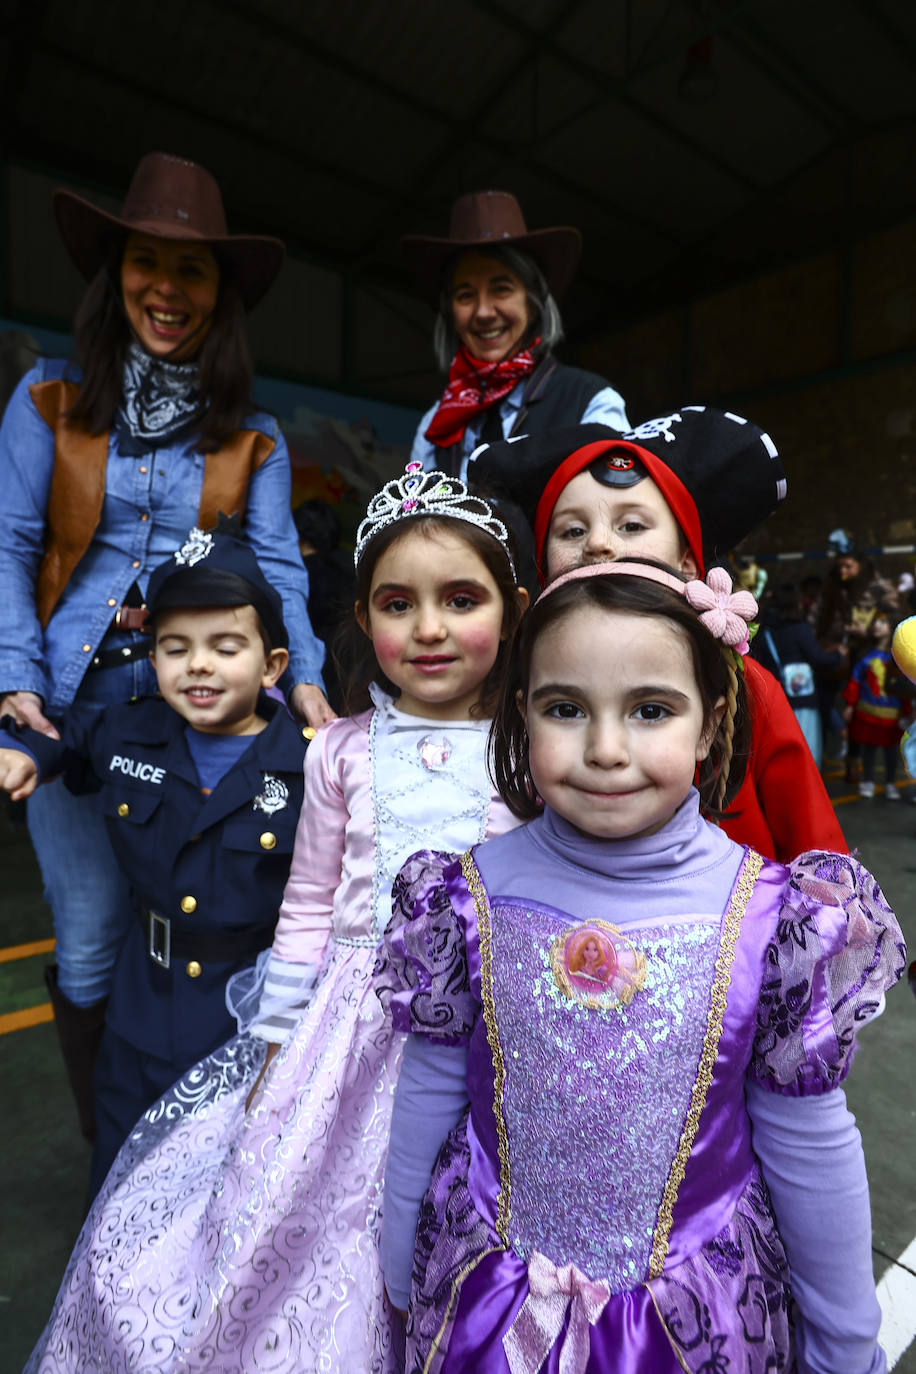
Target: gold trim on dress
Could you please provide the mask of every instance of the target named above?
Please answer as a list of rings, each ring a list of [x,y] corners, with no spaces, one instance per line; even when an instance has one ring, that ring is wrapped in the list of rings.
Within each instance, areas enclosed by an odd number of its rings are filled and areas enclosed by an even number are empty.
[[[489,1255],[497,1252],[496,1247],[491,1247],[478,1255],[460,1271],[453,1282],[448,1306],[439,1330],[432,1344],[428,1355],[423,1367],[423,1374],[429,1374],[434,1359],[440,1348],[444,1335],[464,1282],[482,1261]]]
[[[672,1349],[674,1355],[685,1374],[694,1374],[687,1364],[681,1351],[670,1331],[663,1317],[654,1292],[650,1284],[646,1284],[655,1312]]]
[[[664,1190],[657,1218],[649,1264],[649,1279],[661,1276],[669,1247],[674,1208],[711,1083],[722,1031],[733,962],[742,920],[763,864],[762,856],[749,849],[726,914],[716,964],[703,1047],[683,1130]]]
[[[498,1032],[493,991],[491,930],[489,907],[483,882],[469,849],[461,857],[462,872],[476,909],[481,959],[481,981],[483,1016],[494,1069],[494,1089],[493,1108],[496,1126],[500,1172],[500,1181],[497,1205],[496,1230],[505,1248],[509,1245],[508,1233],[511,1216],[511,1192],[508,1135],[503,1112],[503,1097],[506,1074]]]

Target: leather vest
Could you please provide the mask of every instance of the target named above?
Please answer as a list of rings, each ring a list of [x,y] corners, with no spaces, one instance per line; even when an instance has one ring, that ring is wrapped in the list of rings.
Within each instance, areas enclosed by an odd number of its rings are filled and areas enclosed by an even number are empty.
[[[46,515],[45,546],[36,581],[36,609],[42,627],[46,626],[67,583],[91,543],[100,520],[105,495],[109,434],[91,435],[81,424],[69,421],[68,412],[79,394],[78,384],[60,379],[37,383],[28,389],[37,411],[54,435],[54,465]],[[248,484],[253,474],[273,452],[275,440],[255,429],[240,429],[217,451],[206,454],[197,525],[204,529],[215,524],[218,512],[242,514],[246,505]]]

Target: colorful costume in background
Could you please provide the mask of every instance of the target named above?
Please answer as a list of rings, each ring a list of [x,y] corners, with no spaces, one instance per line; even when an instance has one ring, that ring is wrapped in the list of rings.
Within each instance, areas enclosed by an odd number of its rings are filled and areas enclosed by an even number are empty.
[[[393,1034],[372,987],[371,974],[381,934],[391,915],[391,883],[408,854],[443,839],[459,848],[510,828],[515,822],[492,792],[485,765],[487,721],[425,721],[400,712],[382,692],[373,711],[322,727],[306,754],[305,803],[271,960],[274,987],[287,975],[294,1004],[317,964],[322,968],[286,1046],[274,1060],[250,1113],[243,1106],[264,1061],[263,1040],[244,1033],[192,1070],[139,1124],[116,1162],[77,1243],[50,1322],[27,1368],[34,1373],[203,1370],[229,1374],[301,1374],[313,1370],[389,1373],[399,1367],[376,1253],[382,1178],[403,1036]]]
[[[787,869],[746,850],[700,819],[695,792],[654,836],[608,843],[582,835],[553,812],[465,857],[420,853],[407,862],[395,887],[395,913],[377,981],[397,1027],[432,1042],[420,1058],[409,1043],[391,1130],[383,1250],[389,1291],[399,1300],[409,1283],[410,1261],[398,1239],[411,1229],[401,1166],[416,1148],[429,1086],[461,1065],[462,1090],[419,1214],[407,1346],[408,1374],[535,1374],[539,1370],[603,1374],[683,1374],[683,1370],[791,1371],[803,1349],[814,1367],[860,1373],[882,1369],[861,1146],[840,1092],[858,1029],[905,966],[901,932],[875,881],[849,856],[812,852]],[[805,1315],[794,1314],[790,1266],[805,1288]],[[426,1184],[421,1163],[414,1179],[413,1218]],[[814,1222],[803,1211],[812,1187],[819,1192]],[[795,1168],[806,1169],[809,1191],[793,1189]],[[601,962],[584,963],[589,940],[599,948]]]
[[[866,652],[855,666],[842,694],[845,701],[855,708],[849,726],[849,737],[855,742],[887,749],[896,747],[902,735],[901,716],[908,704],[907,698],[899,694],[900,680],[890,651],[873,649]]]

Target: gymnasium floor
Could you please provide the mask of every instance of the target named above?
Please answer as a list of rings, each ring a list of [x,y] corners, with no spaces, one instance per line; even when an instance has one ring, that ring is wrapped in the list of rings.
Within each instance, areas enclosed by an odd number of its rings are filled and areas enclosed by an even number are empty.
[[[0,801],[0,1101],[4,1110],[0,1137],[0,1211],[3,1243],[0,1247],[0,1374],[18,1374],[47,1316],[81,1219],[90,1152],[77,1132],[41,973],[53,945],[50,916],[42,898],[37,869],[25,831],[14,827]],[[903,1374],[916,1374],[916,1099],[916,1001],[904,983],[890,996],[886,1013],[861,1035],[859,1056],[848,1084],[848,1097],[862,1130],[871,1182],[875,1274],[885,1314],[882,1336],[891,1367]],[[905,788],[903,802],[891,805],[880,793],[872,803],[861,802],[836,771],[827,781],[848,839],[878,878],[899,916],[912,953],[916,958],[916,805],[916,783]]]

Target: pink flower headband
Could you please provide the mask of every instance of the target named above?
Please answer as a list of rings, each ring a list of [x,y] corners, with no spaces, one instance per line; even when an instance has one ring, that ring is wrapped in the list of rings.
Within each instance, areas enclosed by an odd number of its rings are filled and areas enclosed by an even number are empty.
[[[685,596],[689,604],[698,612],[700,620],[713,637],[742,656],[749,651],[748,625],[757,615],[758,605],[754,597],[747,591],[732,592],[732,581],[727,571],[719,566],[711,568],[705,581],[696,580],[685,581],[655,565],[621,561],[584,565],[560,576],[541,592],[541,600],[568,582],[601,575],[631,575],[653,581]]]

